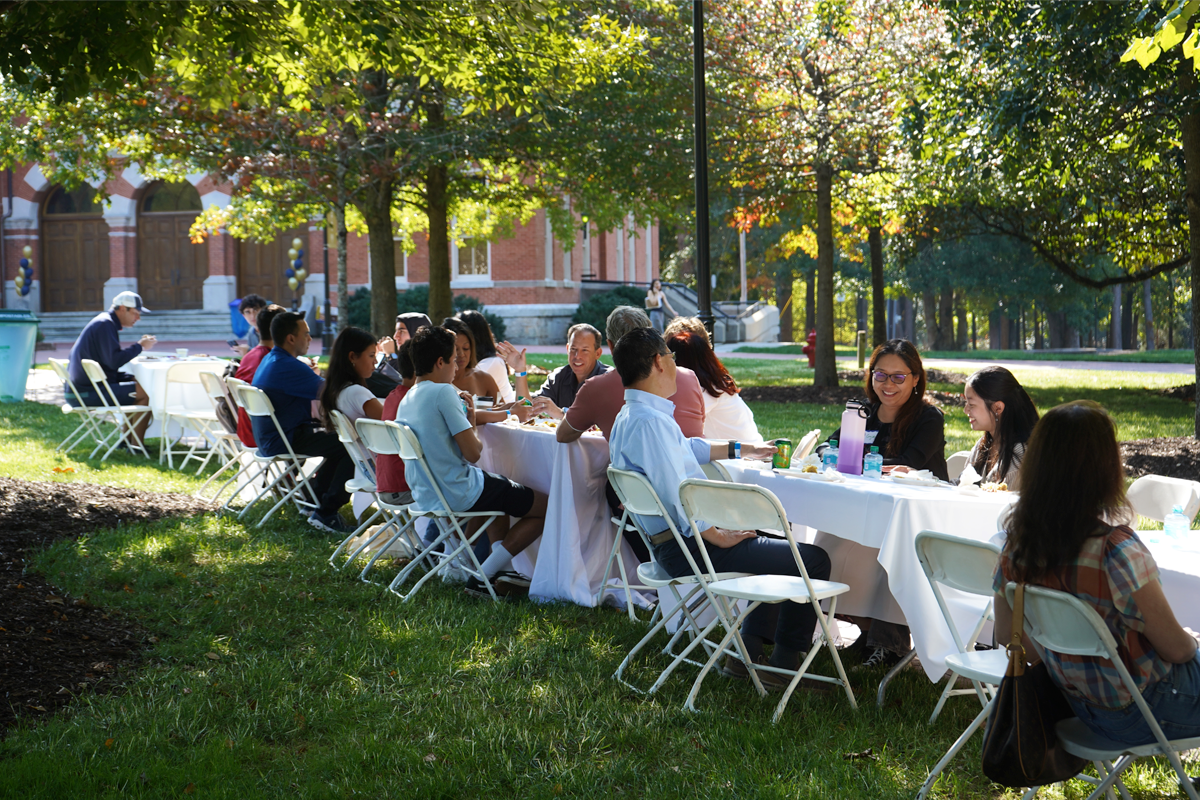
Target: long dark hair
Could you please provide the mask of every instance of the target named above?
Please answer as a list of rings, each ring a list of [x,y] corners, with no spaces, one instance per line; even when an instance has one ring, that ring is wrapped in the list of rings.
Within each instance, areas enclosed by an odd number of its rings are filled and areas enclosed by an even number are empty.
[[[893,354],[903,360],[911,373],[910,377],[914,382],[914,389],[909,399],[899,411],[892,425],[891,435],[884,455],[891,456],[898,455],[904,448],[907,429],[922,412],[928,402],[925,397],[926,383],[926,373],[918,350],[914,344],[905,339],[891,339],[875,348],[871,356],[868,368],[864,375],[865,391],[871,403],[877,407],[882,404],[874,387],[872,375],[880,358]]]
[[[990,413],[995,402],[1004,402],[1004,408],[1000,416],[996,418],[996,436],[985,432],[980,438],[978,463],[971,465],[983,476],[992,466],[999,465],[999,475],[1006,475],[1011,465],[1015,447],[1028,441],[1030,435],[1039,418],[1035,404],[1016,378],[1009,370],[1000,366],[988,366],[976,372],[968,378],[965,385],[973,390],[984,403]]]
[[[1005,550],[1009,557],[1013,580],[1025,582],[1037,581],[1057,567],[1074,561],[1089,536],[1107,533],[1106,520],[1117,522],[1132,519],[1124,488],[1125,473],[1112,419],[1102,407],[1092,401],[1076,401],[1051,408],[1034,427],[1021,465],[1021,492],[1008,518]]]
[[[327,430],[336,432],[330,413],[337,408],[338,398],[346,386],[352,384],[365,385],[363,379],[359,377],[349,357],[351,353],[360,353],[375,344],[376,340],[370,332],[356,327],[347,327],[339,333],[333,344],[326,373],[326,382],[321,398],[323,421]]]
[[[476,340],[471,330],[461,319],[454,317],[448,317],[443,320],[442,327],[457,335],[463,335],[467,338],[469,345],[469,357],[467,368],[472,369],[477,365],[478,361],[476,345]]]
[[[695,373],[703,390],[715,398],[723,394],[736,395],[739,391],[736,382],[708,344],[707,338],[691,331],[681,330],[675,332],[668,337],[666,343],[669,349],[676,354],[676,361],[678,365],[691,370]]]
[[[458,318],[470,329],[475,343],[477,360],[482,360],[497,355],[493,333],[484,315],[476,310],[468,309],[459,313]]]

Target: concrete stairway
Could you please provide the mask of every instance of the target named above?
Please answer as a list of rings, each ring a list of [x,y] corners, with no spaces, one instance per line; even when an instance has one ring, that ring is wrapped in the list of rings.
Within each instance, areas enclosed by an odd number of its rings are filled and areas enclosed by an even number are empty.
[[[173,310],[147,314],[132,328],[122,329],[121,342],[135,342],[142,336],[148,334],[156,336],[160,342],[185,341],[222,341],[233,337],[229,312],[197,310]],[[39,314],[40,330],[47,342],[74,342],[83,327],[99,312],[62,312]]]

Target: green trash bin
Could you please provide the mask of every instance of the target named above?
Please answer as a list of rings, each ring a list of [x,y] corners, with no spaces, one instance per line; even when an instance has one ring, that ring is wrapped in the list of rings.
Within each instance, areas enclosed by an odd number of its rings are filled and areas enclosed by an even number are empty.
[[[31,311],[19,309],[0,309],[0,402],[19,402],[23,400],[28,376],[33,360],[39,322]]]

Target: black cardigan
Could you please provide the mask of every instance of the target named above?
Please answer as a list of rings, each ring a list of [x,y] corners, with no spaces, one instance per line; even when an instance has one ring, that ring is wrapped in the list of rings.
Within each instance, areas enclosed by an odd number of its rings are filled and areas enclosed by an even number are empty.
[[[880,423],[878,416],[879,404],[873,404],[870,416],[866,423],[866,431],[876,431],[875,441],[864,443],[864,454],[870,452],[870,446],[877,445],[886,465],[903,465],[911,468],[928,470],[941,480],[948,480],[948,470],[944,455],[945,443],[943,413],[936,407],[927,403],[909,428],[899,456],[890,456],[885,452],[891,435],[892,423]],[[828,439],[840,439],[840,426]]]

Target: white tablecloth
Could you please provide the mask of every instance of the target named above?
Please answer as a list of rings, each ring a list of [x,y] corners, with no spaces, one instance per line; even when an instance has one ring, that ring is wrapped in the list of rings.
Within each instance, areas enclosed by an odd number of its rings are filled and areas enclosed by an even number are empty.
[[[1179,623],[1200,632],[1200,531],[1191,531],[1191,538],[1182,542],[1166,538],[1161,531],[1139,531],[1138,535],[1150,551],[1158,566],[1164,593]]]
[[[147,432],[147,439],[162,436],[160,416],[164,406],[181,406],[189,409],[211,411],[212,405],[201,384],[173,384],[168,393],[167,382],[167,373],[171,366],[180,363],[178,359],[146,360],[139,358],[128,363],[124,369],[132,374],[147,393],[155,418]],[[189,363],[201,363],[207,370],[219,375],[223,373],[229,362],[218,359],[188,359]],[[172,439],[182,434],[179,424],[173,421],[170,432]]]
[[[955,651],[955,645],[915,553],[914,539],[921,530],[932,530],[978,540],[989,540],[998,532],[997,516],[1015,498],[1012,494],[964,495],[949,487],[921,487],[845,475],[845,483],[829,483],[807,480],[756,468],[746,461],[723,461],[735,481],[762,485],[778,496],[792,524],[801,524],[868,547],[878,549],[878,563],[887,574],[888,586],[911,630],[914,645],[928,678],[937,682],[945,672],[945,657]],[[986,599],[943,588],[943,594],[959,629],[970,631],[986,605]]]
[[[544,532],[531,556],[532,564],[530,595],[533,599],[567,601],[584,606],[594,606],[615,531],[604,495],[609,454],[607,441],[597,434],[585,434],[575,443],[559,444],[551,430],[522,427],[512,424],[488,424],[478,428],[484,447],[479,467],[548,494],[549,500]],[[631,578],[638,562],[628,544],[622,542],[622,552]]]

